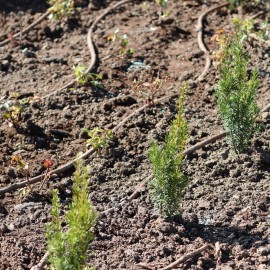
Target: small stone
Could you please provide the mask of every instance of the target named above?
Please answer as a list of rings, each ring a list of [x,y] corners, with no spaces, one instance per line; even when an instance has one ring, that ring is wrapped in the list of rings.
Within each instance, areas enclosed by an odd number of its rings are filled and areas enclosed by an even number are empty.
[[[13,231],[15,229],[15,225],[13,223],[9,223],[11,224],[7,225],[7,229],[10,231]]]
[[[35,53],[29,50],[27,49],[29,48],[26,48],[22,50],[22,52],[24,55],[25,56],[28,58],[32,58],[36,57]]]

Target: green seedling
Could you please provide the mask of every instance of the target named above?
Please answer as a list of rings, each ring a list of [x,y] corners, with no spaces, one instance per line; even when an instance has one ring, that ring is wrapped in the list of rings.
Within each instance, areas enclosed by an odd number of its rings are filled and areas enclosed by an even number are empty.
[[[104,129],[97,127],[95,127],[95,128],[91,130],[85,129],[84,130],[87,134],[89,138],[87,141],[87,146],[90,146],[94,148],[94,149],[98,149],[108,147],[110,139],[111,140],[113,136],[113,135],[111,130],[105,131]]]
[[[0,111],[2,118],[3,118],[8,121],[9,125],[14,127],[15,129],[19,129],[20,126],[19,121],[20,123],[21,114],[23,110],[23,106],[19,101],[9,100],[4,103],[0,104]]]
[[[57,191],[53,189],[52,196],[52,208],[51,212],[52,220],[46,227],[47,249],[49,253],[49,269],[54,270],[95,270],[91,267],[86,266],[87,258],[87,251],[91,242],[94,238],[94,235],[91,231],[95,224],[98,217],[98,213],[89,200],[89,193],[88,189],[89,181],[89,167],[83,165],[81,158],[76,164],[76,169],[74,176],[72,191],[73,192],[72,201],[67,212],[61,219],[61,206]],[[62,219],[66,225],[66,229],[62,228]]]
[[[256,102],[256,92],[259,85],[258,72],[254,69],[249,78],[248,71],[249,55],[244,49],[244,44],[245,38],[242,32],[238,30],[234,35],[227,36],[226,45],[223,50],[223,57],[220,66],[220,80],[218,81],[216,93],[218,107],[227,134],[227,140],[229,144],[237,154],[244,152],[248,145],[250,138],[256,129],[256,119],[259,113],[259,109]]]
[[[76,79],[79,84],[89,84],[100,89],[103,89],[104,87],[99,81],[103,79],[102,75],[100,74],[91,73],[87,72],[87,67],[81,64],[77,64],[79,65],[73,67],[74,69]]]
[[[9,125],[10,126],[16,128],[14,129],[19,129],[20,127],[21,114],[25,108],[29,103],[29,100],[27,99],[18,100],[18,96],[15,92],[14,94],[11,94],[11,97],[15,99],[9,100],[3,103],[0,103],[0,113],[1,117],[8,121]]]
[[[68,17],[72,15],[74,11],[74,0],[48,0],[49,5],[52,6],[48,9],[52,12],[51,13],[49,16],[49,20],[50,19],[58,20],[64,17]]]
[[[28,192],[27,192],[24,190],[21,191],[23,195],[25,194],[29,194],[32,190],[32,189],[29,182],[30,177],[30,173],[29,164],[19,155],[14,155],[16,156],[12,156],[10,162],[11,165],[16,165],[17,167],[18,172],[22,174],[25,178],[26,177],[28,184],[27,186]]]
[[[128,48],[129,42],[128,36],[125,34],[121,35],[119,32],[119,29],[116,29],[113,34],[109,35],[107,38],[108,41],[116,42],[114,41],[119,40],[120,45],[121,49],[119,50],[119,54],[123,56],[125,55],[129,57],[131,57],[135,52],[136,51],[132,48]]]
[[[120,47],[121,45],[120,54],[123,55],[127,55],[128,57],[132,56],[135,52],[136,51],[132,48],[128,49],[129,39],[128,41],[128,36],[125,34],[120,37]]]
[[[184,116],[184,110],[185,94],[187,89],[187,85],[181,88],[177,109],[178,111],[176,118],[172,123],[168,134],[165,139],[165,143],[162,147],[155,140],[152,144],[149,151],[149,157],[152,167],[153,174],[155,178],[150,185],[152,200],[162,216],[170,218],[179,213],[181,199],[185,188],[188,182],[187,178],[182,171],[182,167],[184,159],[183,151],[184,151],[188,137],[188,132],[187,123]]]

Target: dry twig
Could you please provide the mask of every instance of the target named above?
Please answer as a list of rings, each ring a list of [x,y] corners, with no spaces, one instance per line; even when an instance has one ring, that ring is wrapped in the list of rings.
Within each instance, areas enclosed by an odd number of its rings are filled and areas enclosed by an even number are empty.
[[[211,245],[207,244],[203,246],[194,251],[182,256],[178,259],[172,263],[164,267],[157,270],[169,270],[173,269],[179,265],[185,262],[189,259],[194,257],[211,248]],[[151,267],[149,267],[145,264],[139,264],[136,266],[139,266],[145,269],[151,269]]]
[[[200,254],[204,251],[208,250],[211,247],[208,243],[200,248],[192,252],[182,256],[174,262],[163,268],[159,269],[160,270],[170,270],[183,263],[189,259],[194,257]]]

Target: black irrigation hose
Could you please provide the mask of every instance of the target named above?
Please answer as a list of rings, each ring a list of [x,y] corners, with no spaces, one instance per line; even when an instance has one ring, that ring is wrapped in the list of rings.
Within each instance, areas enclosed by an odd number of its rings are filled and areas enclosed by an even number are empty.
[[[200,15],[198,19],[197,32],[198,30],[198,44],[200,49],[204,52],[206,60],[204,69],[197,79],[199,81],[203,80],[209,69],[211,65],[211,57],[209,51],[206,47],[203,40],[203,21],[205,18],[205,16],[214,11],[218,9],[229,5],[229,3],[224,3],[217,6],[211,8],[207,10]]]

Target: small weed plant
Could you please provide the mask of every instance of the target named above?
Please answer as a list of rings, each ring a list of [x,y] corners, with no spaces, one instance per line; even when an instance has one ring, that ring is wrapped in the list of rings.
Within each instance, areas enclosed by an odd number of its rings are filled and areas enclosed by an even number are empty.
[[[97,212],[89,201],[88,183],[89,181],[89,168],[83,165],[83,161],[79,160],[76,165],[76,170],[74,174],[73,193],[72,201],[66,214],[63,221],[67,224],[67,230],[64,230],[61,225],[60,211],[61,207],[56,189],[53,191],[52,196],[52,211],[51,209],[52,220],[48,225],[47,223],[46,235],[48,247],[50,268],[52,270],[89,270],[94,268],[86,266],[87,255],[86,253],[90,242],[94,239],[94,235],[90,231],[95,224],[98,216]]]
[[[242,31],[238,31],[233,35],[231,35],[226,38],[226,43],[224,47],[222,60],[220,66],[220,80],[218,81],[216,93],[217,98],[217,102],[221,117],[223,120],[224,126],[227,133],[227,139],[229,144],[237,154],[244,152],[248,145],[251,136],[256,128],[256,123],[255,121],[259,113],[259,109],[256,103],[256,91],[259,85],[258,74],[257,70],[253,70],[249,76],[248,72],[249,56],[245,50],[243,45],[245,38]]]
[[[93,128],[95,129],[89,130],[85,128],[84,131],[85,132],[86,132],[89,138],[87,141],[87,146],[90,146],[94,148],[94,149],[98,149],[108,147],[110,139],[111,140],[113,136],[113,135],[111,130],[105,131],[104,129],[97,127]]]
[[[0,116],[9,122],[9,126],[16,128],[14,129],[19,129],[20,127],[21,114],[25,108],[26,104],[28,104],[28,100],[26,99],[19,100],[15,99],[16,100],[9,100],[3,103],[0,103]]]
[[[170,218],[179,213],[181,199],[185,188],[188,182],[187,178],[181,170],[181,167],[184,159],[183,152],[185,148],[188,137],[188,132],[187,123],[184,117],[184,110],[185,94],[187,86],[186,86],[181,89],[180,97],[178,103],[178,112],[176,118],[171,124],[169,132],[166,137],[164,146],[158,145],[157,140],[153,142],[150,148],[149,155],[149,159],[152,164],[154,179],[150,185],[152,198],[161,215],[165,217]]]
[[[74,69],[76,79],[79,84],[89,84],[100,89],[103,89],[104,87],[100,82],[103,78],[101,74],[99,74],[91,73],[87,72],[87,67],[81,64],[77,64],[79,65],[73,67]]]
[[[125,34],[121,34],[119,33],[119,29],[117,28],[112,34],[107,37],[107,40],[113,42],[114,42],[117,40],[119,41],[120,47],[119,54],[122,56],[132,57],[135,52],[136,51],[132,48],[128,48],[129,42],[128,36]]]
[[[58,20],[64,17],[68,17],[72,15],[74,11],[74,0],[48,0],[48,2],[51,7],[49,8],[51,12],[51,13],[49,16],[50,19]]]

